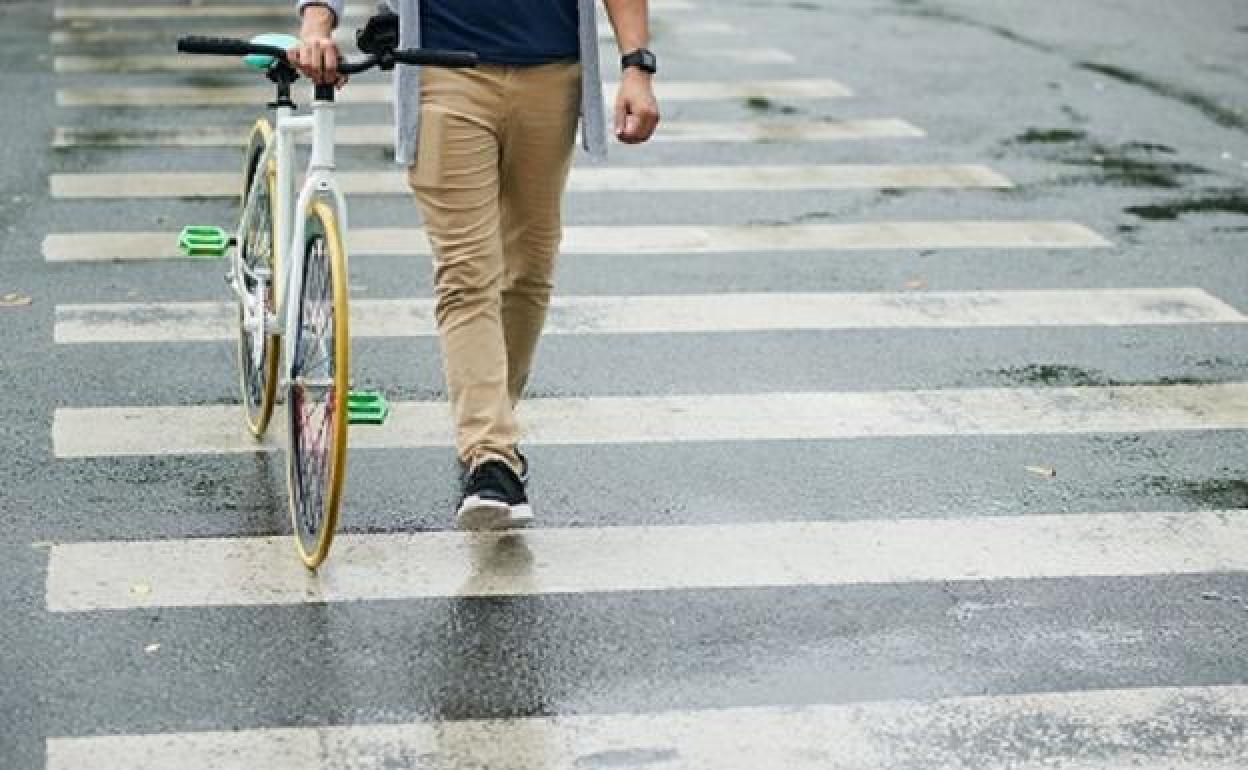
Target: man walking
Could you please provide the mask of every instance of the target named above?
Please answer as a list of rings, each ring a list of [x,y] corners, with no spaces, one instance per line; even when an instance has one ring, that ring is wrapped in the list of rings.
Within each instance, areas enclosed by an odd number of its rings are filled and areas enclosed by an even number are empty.
[[[404,164],[433,248],[437,321],[456,432],[456,450],[466,475],[456,523],[463,529],[499,529],[527,524],[533,516],[525,489],[529,465],[519,450],[514,408],[526,384],[550,299],[555,258],[561,238],[561,204],[579,118],[584,148],[594,158],[606,156],[605,120],[598,54],[597,17],[594,0],[389,0],[400,17],[400,46],[477,51],[482,66],[463,70],[399,67],[396,73],[396,157]],[[651,82],[656,60],[648,48],[648,0],[604,0],[621,53],[622,74],[615,103],[614,130],[623,143],[643,143],[654,133],[659,117]],[[344,0],[297,0],[302,19],[301,44],[290,58],[305,75],[320,83],[337,83],[340,54],[331,36],[343,11]]]

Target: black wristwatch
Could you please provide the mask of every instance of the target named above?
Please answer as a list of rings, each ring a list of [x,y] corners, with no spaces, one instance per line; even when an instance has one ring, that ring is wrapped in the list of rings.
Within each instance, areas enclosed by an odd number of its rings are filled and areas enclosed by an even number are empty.
[[[652,74],[657,73],[657,59],[654,53],[648,49],[644,48],[640,48],[621,57],[621,65],[622,69],[626,69],[630,67],[636,67],[645,72]]]

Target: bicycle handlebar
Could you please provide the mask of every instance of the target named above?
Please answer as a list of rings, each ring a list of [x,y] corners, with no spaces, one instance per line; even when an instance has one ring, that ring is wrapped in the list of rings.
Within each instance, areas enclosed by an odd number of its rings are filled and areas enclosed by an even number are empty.
[[[236,39],[199,36],[185,36],[178,39],[177,44],[177,50],[183,53],[228,55],[243,56],[255,54],[271,56],[286,61],[286,50],[275,46],[258,44]]]
[[[419,48],[421,49],[395,50],[392,54],[396,62],[418,66],[430,66],[455,68],[474,67],[479,63],[478,56],[475,52]]]
[[[474,52],[417,48],[404,50],[396,50],[384,55],[371,55],[362,60],[351,62],[344,59],[340,62],[338,70],[343,74],[357,74],[377,66],[395,62],[418,66],[458,67],[476,67],[479,58]],[[177,50],[182,53],[245,56],[254,54],[273,57],[289,64],[287,51],[279,47],[235,39],[199,36],[183,36],[177,42]]]

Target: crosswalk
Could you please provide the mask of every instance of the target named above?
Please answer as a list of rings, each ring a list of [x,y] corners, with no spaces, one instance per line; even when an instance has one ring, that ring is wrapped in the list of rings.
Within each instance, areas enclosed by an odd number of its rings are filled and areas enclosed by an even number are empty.
[[[588,515],[614,511],[608,462],[648,456],[659,474],[683,475],[677,460],[702,451],[713,473],[751,473],[721,459],[741,450],[798,453],[830,468],[867,442],[900,442],[938,455],[961,442],[1068,440],[1239,434],[1248,430],[1248,382],[1131,382],[790,389],[689,388],[655,355],[647,392],[600,394],[584,387],[585,371],[561,373],[519,408],[539,477],[544,451],[581,454],[577,479],[539,479],[539,526],[523,535],[466,535],[448,529],[353,528],[352,505],[403,522],[408,511],[446,505],[441,491],[350,486],[345,531],[322,570],[304,571],[283,531],[281,501],[247,501],[249,537],[228,522],[245,514],[223,505],[209,532],[173,503],[163,530],[127,540],[93,536],[46,543],[45,612],[67,628],[116,629],[132,646],[154,634],[196,651],[185,672],[126,663],[112,678],[120,692],[174,682],[167,721],[119,709],[47,735],[46,768],[241,770],[245,768],[793,768],[1240,768],[1248,754],[1248,688],[1212,677],[1166,681],[1159,666],[1132,678],[1012,680],[1008,665],[965,684],[925,687],[937,674],[895,644],[887,623],[844,615],[880,589],[902,619],[915,596],[964,590],[1128,596],[1137,582],[1248,573],[1248,512],[1234,509],[988,512],[853,511],[853,490],[798,515],[762,481],[750,522],[685,518],[687,500],[660,497],[609,527]],[[866,253],[931,259],[1098,261],[1122,252],[1098,227],[1010,198],[1015,179],[974,157],[939,163],[847,163],[856,147],[906,143],[910,156],[943,140],[911,117],[842,111],[856,99],[852,73],[807,74],[827,63],[769,39],[763,44],[705,0],[651,0],[659,31],[682,42],[658,96],[678,109],[658,138],[665,155],[642,163],[621,149],[607,166],[576,166],[568,200],[647,195],[613,218],[569,216],[560,270],[646,270],[661,262],[677,276],[700,255],[713,255],[718,269],[633,293],[557,294],[546,334],[573,352],[601,341],[732,340],[740,368],[785,368],[783,340],[809,337],[831,368],[857,365],[840,341],[851,332],[888,340],[921,334],[937,348],[986,333],[1012,346],[1022,333],[1215,335],[1244,328],[1248,318],[1215,288],[1123,275],[1115,285],[999,285],[962,273],[962,285],[861,290],[845,272]],[[206,355],[229,366],[236,313],[219,281],[220,263],[178,257],[174,216],[231,216],[237,175],[200,164],[242,144],[247,125],[203,108],[257,106],[271,96],[266,87],[213,79],[222,62],[192,62],[166,51],[181,26],[238,35],[288,19],[291,2],[59,2],[54,10],[58,117],[48,190],[64,211],[41,243],[45,265],[79,287],[52,310],[50,332],[64,361],[119,384],[111,401],[60,403],[51,416],[51,461],[71,467],[143,468],[200,491],[236,458],[255,458],[258,470],[238,483],[263,484],[281,431],[257,441],[241,425],[232,370],[221,370],[215,401],[190,399],[178,361]],[[418,223],[370,207],[408,194],[403,174],[376,153],[345,160],[338,179],[353,199],[352,279],[387,291],[352,298],[353,366],[395,395],[385,425],[351,427],[352,478],[370,478],[369,466],[446,460],[452,441],[448,407],[380,348],[389,341],[436,337],[432,302],[388,278],[394,259],[428,261],[430,246]],[[228,671],[237,661],[201,668],[220,634],[257,630],[258,659],[358,633],[363,647],[313,657],[338,683],[304,702],[264,702]],[[810,683],[785,660],[740,659],[752,646],[730,619],[735,614],[800,618],[821,632],[767,654],[817,657],[819,643],[897,664],[868,687],[855,680]],[[546,651],[494,646],[488,632],[513,612],[541,617],[530,632],[567,623],[586,698],[560,684]],[[344,147],[384,148],[392,131],[375,110],[390,98],[389,84],[372,79],[344,89],[339,132]],[[828,201],[927,192],[899,213],[856,209],[828,221],[759,222],[756,199]],[[645,665],[595,681],[593,661],[696,656],[705,645],[708,669],[690,675],[715,696],[682,697]],[[416,675],[389,645],[410,635],[420,672],[450,672],[492,687],[453,704],[424,702],[454,688]],[[733,270],[744,257],[763,259],[779,276],[801,259],[811,284],[799,291],[754,285]],[[643,618],[638,650],[605,633],[576,633],[604,600],[620,624]],[[932,631],[972,650],[986,631],[938,609]],[[742,41],[748,79],[719,71],[705,55],[728,39]],[[190,278],[138,285],[123,302],[113,289],[127,278],[183,272]],[[679,488],[704,511],[718,506],[713,480]],[[407,672],[385,696],[356,689],[393,668]],[[72,214],[96,210],[134,214],[97,230]],[[670,649],[664,628],[699,623],[681,650]],[[280,669],[246,686],[291,692]],[[792,694],[754,686],[771,675],[792,683]],[[117,502],[119,516],[151,504],[139,495]],[[727,147],[732,163],[706,162],[711,146]],[[176,153],[173,166],[149,162],[143,152]],[[764,108],[775,101],[803,105],[788,116]],[[798,500],[807,478],[780,478]],[[186,719],[179,700],[212,705]],[[435,657],[464,644],[466,662]],[[443,626],[417,629],[408,612]],[[880,467],[880,477],[906,476],[906,468]],[[1060,631],[1033,644],[1067,644]]]

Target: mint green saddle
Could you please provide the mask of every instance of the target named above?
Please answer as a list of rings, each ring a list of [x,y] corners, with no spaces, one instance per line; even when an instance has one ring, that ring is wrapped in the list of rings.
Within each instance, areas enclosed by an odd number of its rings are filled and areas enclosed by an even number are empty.
[[[252,38],[250,42],[257,44],[266,45],[287,49],[294,47],[299,43],[298,38],[287,34],[271,33],[265,33]],[[244,57],[244,63],[249,67],[259,71],[266,71],[274,64],[274,57],[267,55],[251,54]]]

